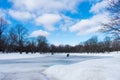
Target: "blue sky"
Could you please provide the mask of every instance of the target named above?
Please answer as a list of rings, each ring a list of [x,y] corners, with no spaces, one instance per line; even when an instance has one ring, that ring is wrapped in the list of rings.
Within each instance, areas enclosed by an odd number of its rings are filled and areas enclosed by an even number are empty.
[[[75,45],[86,40],[92,36],[98,35],[100,40],[101,39],[106,35],[99,32],[98,31],[98,30],[103,27],[99,24],[102,23],[107,23],[109,18],[108,19],[109,14],[110,13],[106,12],[104,8],[107,6],[107,0],[0,0],[0,17],[4,17],[10,24],[10,26],[14,26],[17,24],[21,24],[25,26],[28,29],[29,37],[36,37],[41,35],[47,37],[49,43],[51,43],[57,45],[62,44],[66,44]]]

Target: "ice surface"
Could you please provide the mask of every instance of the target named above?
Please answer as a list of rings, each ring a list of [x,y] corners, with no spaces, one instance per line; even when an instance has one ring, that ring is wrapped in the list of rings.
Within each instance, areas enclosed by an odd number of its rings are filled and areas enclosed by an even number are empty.
[[[52,55],[48,54],[42,54],[36,53],[38,54],[16,54],[18,53],[10,54],[0,54],[0,80],[120,80],[119,74],[120,70],[120,55],[114,52],[111,54],[80,54],[74,53],[70,54],[70,58],[69,56],[67,59],[66,54],[56,54]]]

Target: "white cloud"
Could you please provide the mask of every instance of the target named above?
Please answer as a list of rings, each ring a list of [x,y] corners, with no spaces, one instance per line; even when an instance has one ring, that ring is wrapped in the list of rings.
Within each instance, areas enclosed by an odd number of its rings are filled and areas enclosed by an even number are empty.
[[[106,11],[105,9],[108,5],[108,1],[106,0],[101,1],[97,0],[99,1],[94,5],[91,7],[90,12],[95,13],[92,17],[87,19],[83,19],[79,21],[74,25],[69,28],[70,31],[72,32],[76,32],[77,31],[78,32],[77,35],[85,35],[97,32],[101,29],[102,29],[103,26],[101,24],[110,22],[109,21],[109,15],[111,15],[107,12]]]
[[[107,0],[104,0],[100,2],[100,0],[69,0],[38,0],[8,0],[13,3],[12,9],[10,11],[9,9],[9,14],[14,18],[18,20],[24,21],[22,20],[29,21],[31,19],[32,19],[34,23],[38,26],[42,26],[43,27],[47,30],[49,30],[51,31],[56,29],[55,25],[57,24],[60,29],[64,31],[67,31],[68,29],[68,27],[71,32],[77,31],[85,33],[90,33],[94,32],[98,29],[99,23],[103,22],[107,22],[105,18],[107,16],[101,14],[101,11],[103,11],[103,8],[107,6]],[[67,11],[74,12],[78,9],[77,4],[81,4],[79,3],[84,1],[95,2],[96,4],[91,7],[90,12],[97,13],[96,15],[95,15],[91,18],[87,19],[83,19],[78,22],[74,25],[73,25],[77,20],[70,19],[69,17],[67,18],[64,17],[61,12],[63,11]],[[73,26],[69,28],[72,24]],[[96,3],[97,2],[99,3]]]
[[[6,11],[2,9],[0,9],[0,17],[5,17],[6,15]]]
[[[79,36],[80,35],[87,35],[93,33],[98,32],[98,30],[100,30],[102,26],[98,26],[100,25],[97,26],[89,29],[83,30],[82,30],[76,34]]]
[[[59,26],[62,31],[67,31],[70,26],[74,24],[76,20],[73,19],[67,16],[62,15],[62,19],[59,23],[60,26]]]
[[[21,21],[26,21],[31,19],[35,16],[29,12],[19,11],[14,10],[10,9],[9,12],[10,15],[14,18]]]
[[[12,22],[7,18],[8,16],[7,15],[7,11],[3,9],[0,9],[0,18],[1,16],[4,20],[5,18],[5,20],[8,24],[12,24]]]
[[[64,11],[76,12],[77,8],[77,4],[78,4],[83,1],[85,0],[48,0],[50,1],[46,0],[8,0],[13,3],[13,4],[10,10],[9,11],[9,15],[11,16],[15,19],[16,19],[20,21],[29,21],[31,18],[35,24],[35,25],[44,27],[45,29],[49,30],[53,31],[51,30],[56,30],[55,25],[55,24],[59,24],[58,26],[60,26],[60,29],[65,30],[63,31],[67,30],[67,27],[71,25],[72,21],[72,18],[70,22],[70,19],[68,23],[68,20],[65,20],[66,19],[62,16],[61,15],[63,11],[66,12]],[[64,20],[63,22],[60,22],[61,21],[59,20]],[[60,25],[59,22],[61,23]]]
[[[35,21],[36,25],[42,25],[48,30],[54,30],[55,28],[54,29],[54,24],[61,20],[61,16],[57,14],[44,14],[42,15],[37,18],[36,19]]]
[[[78,31],[78,35],[89,34],[89,33],[93,33],[97,31],[101,28],[103,27],[99,25],[103,24],[101,23],[108,23],[109,20],[108,15],[110,14],[106,13],[103,13],[105,14],[98,14],[92,17],[92,18],[80,20],[79,22],[69,28],[71,32],[73,32]]]
[[[48,0],[50,1],[46,0],[8,0],[14,4],[14,6],[13,7],[17,9],[25,10],[29,11],[33,11],[37,12],[35,11],[46,12],[58,12],[62,10],[67,10],[74,11],[77,4],[81,1],[84,1],[82,0]]]
[[[103,1],[97,3],[91,7],[90,12],[97,13],[101,12],[105,10],[105,7],[109,6],[108,5],[108,1],[107,0],[103,0]]]
[[[30,37],[34,37],[43,36],[47,37],[50,33],[46,31],[40,30],[35,30],[37,31],[33,31],[30,35]]]

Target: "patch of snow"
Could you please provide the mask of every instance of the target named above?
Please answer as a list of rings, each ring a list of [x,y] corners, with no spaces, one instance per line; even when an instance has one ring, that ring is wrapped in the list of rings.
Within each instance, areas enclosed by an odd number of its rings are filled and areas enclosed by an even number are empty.
[[[28,53],[30,54],[21,53],[23,54],[15,53],[10,53],[6,54],[0,53],[0,60],[15,59],[19,59],[30,58],[43,57],[45,56],[43,55],[42,55],[39,53],[34,54]]]
[[[75,64],[67,65],[59,65],[53,66],[45,70],[44,73],[45,75],[46,73],[47,77],[52,78],[54,78],[58,80],[120,80],[120,75],[119,77],[120,71],[120,56],[116,57],[108,58],[101,59],[97,59],[89,60],[81,62]]]
[[[32,72],[28,71],[30,72],[23,72],[9,73],[0,73],[0,80],[48,80],[46,76],[40,72],[38,71],[30,71]]]

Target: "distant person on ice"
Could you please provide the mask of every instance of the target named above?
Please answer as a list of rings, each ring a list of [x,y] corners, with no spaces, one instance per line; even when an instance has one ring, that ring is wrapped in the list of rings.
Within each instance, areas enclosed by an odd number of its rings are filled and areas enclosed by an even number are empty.
[[[67,57],[69,57],[69,54],[67,54]]]

